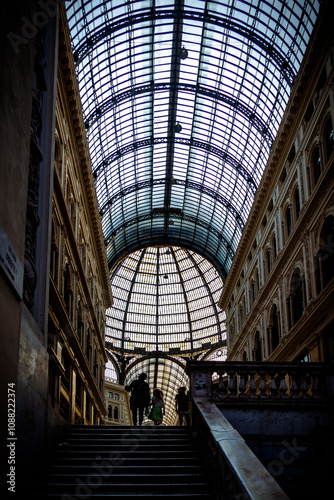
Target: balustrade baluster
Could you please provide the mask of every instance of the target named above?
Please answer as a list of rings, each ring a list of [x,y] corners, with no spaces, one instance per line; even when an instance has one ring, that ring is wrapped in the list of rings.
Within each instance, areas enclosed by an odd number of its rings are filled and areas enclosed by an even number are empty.
[[[276,399],[279,397],[278,390],[275,377],[276,374],[270,374],[271,379],[270,390],[270,396],[272,399]]]
[[[309,395],[307,394],[309,387],[306,380],[306,375],[303,374],[302,377],[301,390],[302,394],[302,398],[304,399],[308,399],[309,397]]]
[[[281,376],[280,391],[280,395],[282,399],[289,399],[289,395],[287,394],[287,390],[288,390],[285,377],[286,377],[286,373],[282,373]]]
[[[251,372],[249,373],[250,377],[250,386],[249,384],[250,398],[252,399],[256,399],[259,397],[257,393],[257,389],[255,381],[255,377],[257,373],[258,372]]]
[[[218,388],[217,386],[218,393],[218,397],[221,399],[225,399],[227,396],[227,382],[226,384],[223,377],[224,375],[224,373],[220,372],[218,372],[219,377]]]
[[[247,374],[245,373],[239,373],[240,378],[239,389],[239,398],[243,399],[247,398],[247,396],[245,392],[246,390],[246,380]]]
[[[259,386],[260,392],[260,398],[262,399],[266,399],[268,398],[268,394],[267,392],[268,390],[265,378],[266,378],[266,372],[260,372],[261,379],[260,388]]]
[[[313,398],[317,399],[321,399],[321,395],[319,391],[318,380],[318,376],[317,374],[313,374],[312,377],[312,394]]]
[[[292,380],[291,387],[292,398],[294,399],[298,399],[299,397],[299,391],[300,393],[296,380],[296,375],[297,374],[293,373],[291,375]]]
[[[235,371],[231,372],[228,372],[229,378],[229,398],[236,398],[237,396],[237,388],[235,382],[234,375],[235,377]]]

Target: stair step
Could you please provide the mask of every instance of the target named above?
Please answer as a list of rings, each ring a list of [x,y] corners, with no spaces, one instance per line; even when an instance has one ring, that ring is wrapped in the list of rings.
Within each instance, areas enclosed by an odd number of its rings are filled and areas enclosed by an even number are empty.
[[[114,472],[111,474],[98,473],[96,470],[87,476],[98,476],[104,484],[111,484],[124,483],[125,479],[127,484],[139,484],[143,483],[162,484],[168,484],[170,483],[177,484],[186,482],[199,484],[204,481],[207,481],[207,475],[201,472],[197,473],[174,473],[171,475],[168,473],[158,473],[152,474],[148,472],[139,474],[131,473],[115,474]],[[77,484],[76,481],[80,476],[80,474],[70,474],[54,473],[49,475],[48,473],[44,481],[49,484],[56,483],[57,485],[62,484]],[[81,474],[82,478],[87,478],[86,474]]]
[[[98,471],[101,475],[110,475],[111,471],[112,471],[113,476],[124,475],[132,475],[134,470],[133,464],[129,465],[111,466],[110,469],[104,465],[98,465],[94,466],[91,464],[89,465],[85,465],[47,466],[42,473],[44,477],[56,475],[64,477],[69,476],[74,476],[76,477],[80,475],[87,476],[90,474]],[[136,464],[135,472],[144,476],[149,475],[152,477],[157,476],[174,476],[182,474],[196,476],[200,474],[204,474],[202,465],[193,465],[185,464],[181,466],[164,464],[162,468],[160,465],[152,464],[150,465],[145,463],[145,465],[140,465]]]
[[[88,451],[80,453],[67,451],[63,453],[59,452],[55,455],[55,459],[62,460],[66,459],[89,460],[109,460],[116,463],[129,459],[138,458],[145,458],[153,460],[157,460],[165,458],[178,459],[182,458],[187,459],[195,458],[197,455],[194,450],[172,450],[168,451],[158,450],[154,451],[154,455],[149,454],[147,451],[138,449],[130,451],[128,450],[120,451],[116,450],[112,451],[105,451],[101,450],[97,451]]]
[[[94,428],[86,429],[78,427],[78,429],[68,428],[65,434],[72,435],[78,435],[83,434],[88,437],[91,435],[96,435],[96,436],[105,434],[107,435],[127,433],[133,435],[135,434],[140,435],[151,435],[158,434],[161,436],[167,435],[180,436],[180,435],[189,436],[189,432],[187,428],[176,428],[160,427],[156,426],[152,427],[122,427],[124,428],[113,426],[100,426],[100,428]]]
[[[112,493],[125,490],[132,491],[154,491],[163,487],[167,491],[173,490],[182,491],[189,491],[194,488],[197,491],[202,490],[207,488],[207,482],[203,482],[193,483],[188,481],[182,482],[159,483],[155,482],[155,483],[149,481],[143,482],[124,482],[124,477],[122,482],[118,483],[111,482],[109,476],[109,481],[103,482],[104,481],[89,482],[88,478],[81,480],[83,481],[69,483],[47,482],[42,486],[45,488],[50,489],[55,492],[64,490],[74,492],[79,489],[88,487],[93,490],[98,490],[98,492],[108,491]],[[100,476],[94,476],[97,477],[100,479]]]
[[[146,463],[152,465],[179,465],[194,464],[200,463],[200,459],[197,455],[189,456],[190,455],[179,456],[169,455],[171,456],[149,457],[145,454],[141,454],[133,452],[132,454],[126,457],[115,454],[112,456],[108,456],[104,457],[100,455],[91,456],[91,457],[84,456],[80,457],[76,456],[72,457],[65,456],[59,457],[54,457],[49,460],[50,465],[58,465],[63,463],[66,467],[72,463],[77,463],[81,465],[89,465],[96,462],[103,461],[109,458],[109,463],[114,466],[126,464],[133,464],[137,463],[142,465]]]
[[[193,450],[194,448],[193,444],[190,441],[177,443],[178,442],[172,443],[168,442],[162,443],[157,442],[153,443],[131,441],[119,443],[115,442],[105,443],[93,443],[95,444],[84,443],[70,444],[65,446],[59,447],[57,451],[60,452],[74,451],[81,452],[90,452],[96,449],[103,451],[114,450],[119,450],[119,451],[132,449],[135,447],[139,447],[143,450],[152,451],[159,450],[159,449],[163,451],[174,450],[176,451],[181,448],[184,450]]]
[[[167,492],[162,491],[153,493],[143,492],[103,493],[98,494],[92,491],[88,496],[81,496],[84,498],[89,498],[89,500],[101,500],[105,499],[107,500],[111,498],[114,500],[133,500],[138,497],[143,498],[149,497],[152,500],[156,500],[167,497],[172,498],[175,500],[196,500],[199,498],[204,498],[207,500],[215,500],[215,497],[209,492],[193,492],[189,493],[185,492],[177,492],[173,491]],[[36,493],[34,498],[37,498],[43,500],[47,498],[55,500],[75,500],[80,497],[74,497],[70,494],[66,493],[56,493],[44,492],[42,493]]]
[[[102,435],[97,437],[93,436],[88,438],[81,434],[78,436],[69,436],[58,446],[70,446],[80,444],[85,444],[92,445],[92,443],[98,445],[108,443],[127,443],[132,444],[135,442],[141,443],[174,444],[182,444],[191,443],[191,439],[187,436],[175,436],[167,435],[163,436],[151,435],[141,436],[127,434],[113,435]]]
[[[52,454],[41,472],[41,481],[34,498],[43,499],[71,500],[83,497],[93,500],[114,499],[134,499],[138,497],[149,497],[153,500],[168,496],[174,500],[188,500],[202,498],[214,500],[208,474],[201,461],[201,457],[192,442],[188,429],[179,427],[155,427],[145,428],[125,426],[75,426],[69,428],[62,441]]]

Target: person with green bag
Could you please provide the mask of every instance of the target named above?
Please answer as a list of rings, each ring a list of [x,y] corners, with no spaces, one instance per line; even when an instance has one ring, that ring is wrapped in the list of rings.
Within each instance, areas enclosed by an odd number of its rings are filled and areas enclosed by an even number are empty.
[[[163,419],[163,415],[165,415],[165,406],[163,398],[163,394],[161,390],[157,388],[156,387],[153,391],[153,395],[151,403],[152,407],[148,418],[154,421],[154,425],[159,425],[161,424]]]

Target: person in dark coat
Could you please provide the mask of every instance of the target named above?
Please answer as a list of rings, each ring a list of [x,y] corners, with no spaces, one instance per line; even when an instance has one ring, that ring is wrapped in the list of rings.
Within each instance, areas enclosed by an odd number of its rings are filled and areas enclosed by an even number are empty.
[[[136,427],[137,423],[137,412],[139,415],[139,425],[141,426],[143,421],[144,409],[148,409],[148,407],[150,400],[150,392],[149,385],[145,381],[147,377],[146,372],[139,375],[138,379],[133,381],[131,384],[126,386],[125,389],[129,392],[131,392],[130,401],[130,408],[132,412],[133,419],[133,423]]]
[[[178,389],[178,393],[175,398],[175,409],[179,416],[179,421],[180,425],[183,425],[183,417],[185,417],[187,426],[189,427],[190,423],[190,417],[189,412],[190,404],[189,397],[186,393],[186,389],[185,387],[181,387]]]

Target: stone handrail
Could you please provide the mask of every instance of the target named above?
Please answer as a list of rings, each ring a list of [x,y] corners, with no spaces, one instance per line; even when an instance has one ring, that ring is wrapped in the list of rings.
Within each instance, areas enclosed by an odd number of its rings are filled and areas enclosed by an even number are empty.
[[[244,439],[229,421],[226,415],[230,409],[233,412],[246,408],[253,411],[259,409],[262,414],[263,404],[275,411],[295,411],[299,406],[303,414],[308,407],[312,407],[312,411],[317,410],[331,411],[334,405],[334,365],[316,363],[238,362],[188,361],[187,372],[190,378],[192,434],[208,465],[218,500],[287,500],[287,495],[249,447]]]
[[[312,363],[259,362],[239,362],[189,361],[187,365],[188,373],[191,377],[192,396],[207,397],[214,401],[255,402],[279,402],[289,403],[304,402],[308,403],[333,400],[334,396],[334,364]]]
[[[192,427],[193,437],[202,453],[203,458],[208,465],[212,481],[215,486],[216,500],[289,500],[286,494],[249,448],[240,434],[232,426],[213,403],[202,397],[192,399]]]

